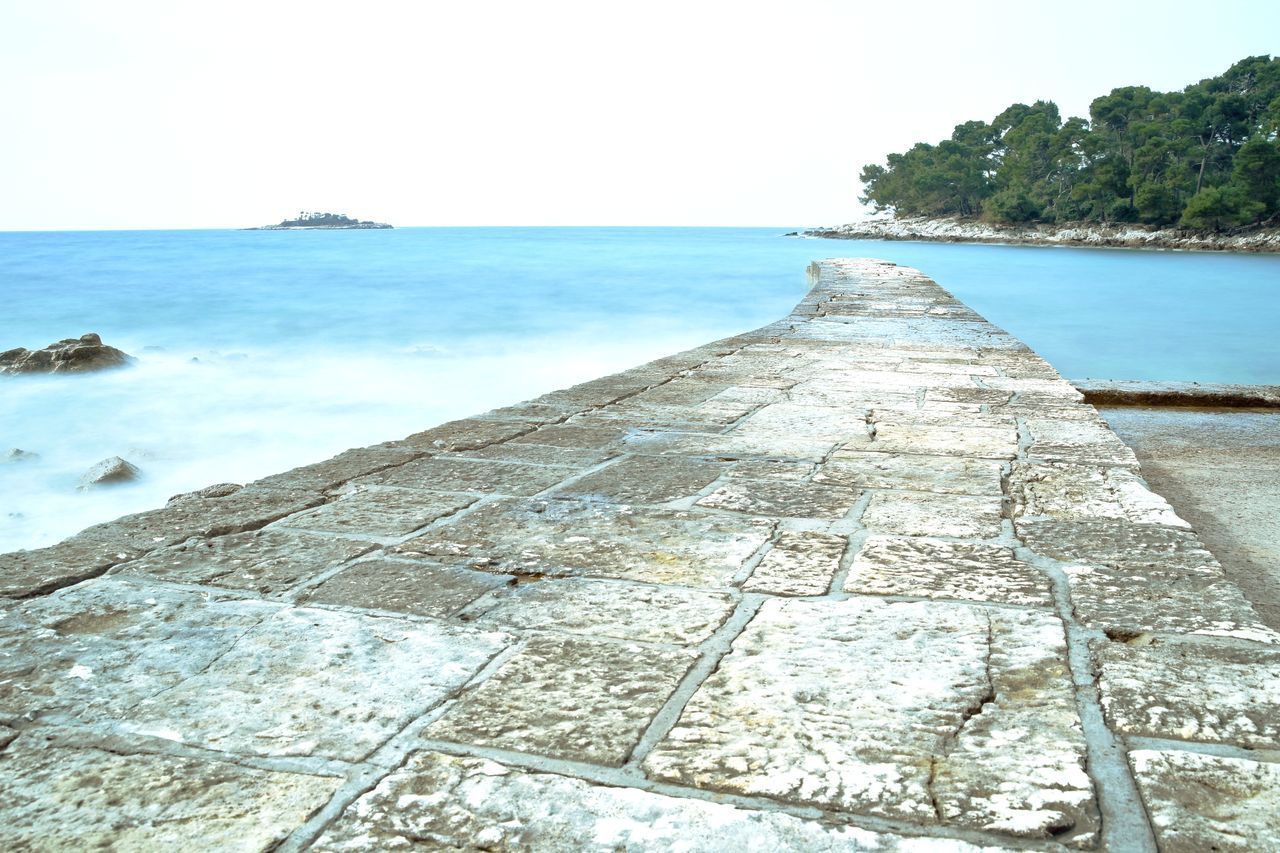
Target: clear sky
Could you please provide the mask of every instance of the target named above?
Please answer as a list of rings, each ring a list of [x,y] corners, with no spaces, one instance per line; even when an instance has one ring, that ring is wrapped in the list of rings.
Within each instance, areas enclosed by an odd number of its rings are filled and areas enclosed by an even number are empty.
[[[936,141],[969,118],[990,119],[1010,103],[1052,98],[1067,114],[1086,114],[1090,99],[1122,84],[1174,89],[1222,71],[1242,56],[1280,53],[1280,2],[1136,2],[820,2],[813,0],[518,2],[339,2],[276,0],[189,2],[0,0],[0,229],[238,227],[276,221],[299,210],[327,210],[404,225],[813,225],[857,219],[860,167],[920,140]]]

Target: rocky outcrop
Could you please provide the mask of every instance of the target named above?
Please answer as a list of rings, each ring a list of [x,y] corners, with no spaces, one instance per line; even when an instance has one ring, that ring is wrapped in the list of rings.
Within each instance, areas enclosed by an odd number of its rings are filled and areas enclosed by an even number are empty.
[[[278,224],[244,229],[245,230],[312,230],[355,229],[359,230],[376,229],[393,229],[390,224],[354,219],[343,214],[302,212],[297,218],[284,220]]]
[[[131,463],[117,456],[102,460],[87,471],[80,479],[79,490],[85,490],[101,486],[113,485],[137,480],[141,475],[141,470]]]
[[[0,375],[9,375],[39,373],[80,373],[127,366],[136,360],[121,350],[104,344],[97,333],[89,333],[77,338],[68,338],[49,345],[43,349],[34,351],[19,347],[0,353]]]
[[[865,239],[1046,245],[1251,252],[1280,252],[1280,229],[1268,228],[1219,233],[1167,228],[1161,229],[1132,224],[1109,225],[1094,223],[1062,226],[1048,225],[1000,225],[955,217],[939,218],[917,217],[900,218],[880,217],[845,225],[801,231],[789,236],[817,237],[840,239]]]
[[[18,448],[11,448],[0,457],[0,463],[14,463],[34,461],[40,458],[40,454]]]

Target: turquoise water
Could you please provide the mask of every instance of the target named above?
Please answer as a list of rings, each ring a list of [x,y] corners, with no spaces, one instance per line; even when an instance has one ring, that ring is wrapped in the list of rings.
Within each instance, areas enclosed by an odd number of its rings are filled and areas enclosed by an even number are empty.
[[[91,331],[140,359],[132,370],[77,377],[21,378],[0,382],[0,452],[14,446],[42,454],[39,461],[0,465],[0,551],[48,544],[96,521],[159,505],[170,495],[218,481],[243,481],[587,379],[766,323],[786,313],[806,290],[805,265],[814,258],[867,254],[919,267],[992,320],[1028,342],[1069,377],[1280,383],[1280,359],[1274,339],[1280,317],[1280,256],[1260,256],[786,239],[780,229],[470,228],[319,232],[245,232],[231,231],[0,233],[0,348],[38,346]],[[85,494],[74,489],[78,476],[96,461],[115,454],[137,463],[146,475],[137,485]]]

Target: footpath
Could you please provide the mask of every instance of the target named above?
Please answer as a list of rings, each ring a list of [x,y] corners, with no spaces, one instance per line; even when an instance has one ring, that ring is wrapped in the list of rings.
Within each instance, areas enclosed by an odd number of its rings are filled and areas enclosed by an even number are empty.
[[[48,549],[0,555],[0,846],[7,850],[138,848],[377,850],[409,847],[562,850],[1280,850],[1280,635],[1266,626],[1190,527],[1144,483],[1135,456],[1051,366],[916,271],[875,260],[835,260],[811,266],[814,288],[789,316],[767,327],[529,401],[240,486],[226,483],[173,499],[164,508],[99,525]]]

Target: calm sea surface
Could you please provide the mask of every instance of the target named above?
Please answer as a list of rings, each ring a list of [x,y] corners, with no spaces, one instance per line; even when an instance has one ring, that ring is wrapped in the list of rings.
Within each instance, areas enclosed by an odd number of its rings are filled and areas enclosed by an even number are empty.
[[[389,231],[285,232],[224,231],[0,233],[0,349],[40,346],[91,331],[140,359],[134,369],[84,376],[0,380],[0,454],[12,446],[41,454],[39,461],[0,465],[0,551],[49,544],[89,524],[159,505],[170,495],[220,481],[241,482],[584,380],[770,322],[786,313],[806,290],[805,267],[811,259],[862,254],[917,266],[994,322],[1023,339],[1068,376],[1280,384],[1280,256],[1265,256],[787,239],[780,229],[590,228],[405,229]],[[135,462],[147,476],[136,485],[82,494],[75,489],[78,477],[95,462],[116,454]]]

